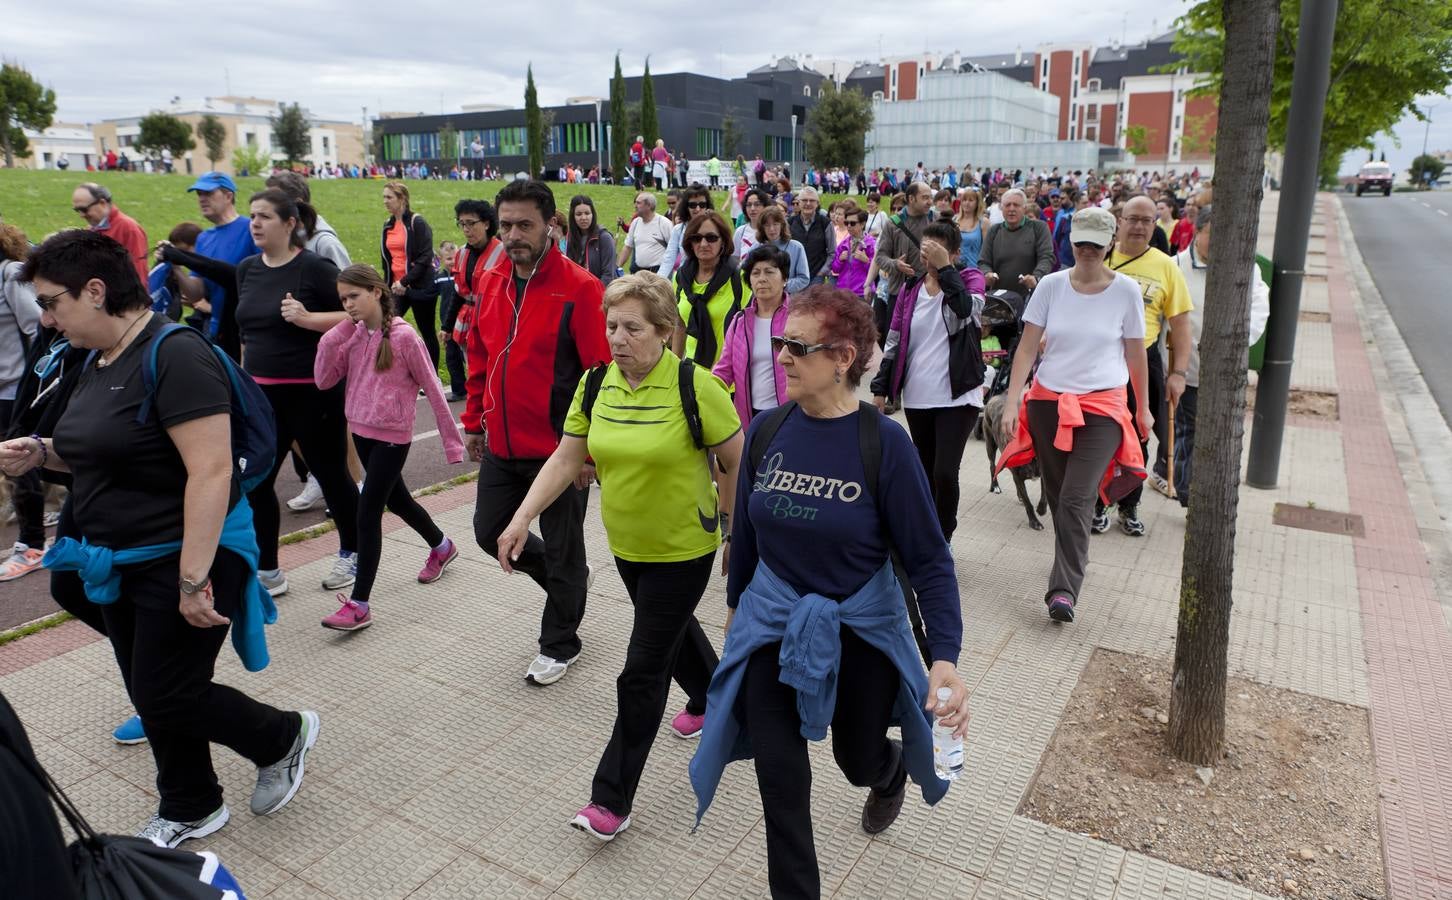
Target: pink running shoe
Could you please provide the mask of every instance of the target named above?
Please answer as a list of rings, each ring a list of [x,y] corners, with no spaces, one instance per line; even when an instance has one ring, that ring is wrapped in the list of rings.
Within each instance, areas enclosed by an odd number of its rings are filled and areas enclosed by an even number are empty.
[[[694,715],[684,708],[671,719],[670,728],[677,737],[684,739],[692,739],[700,737],[704,724],[705,715]]]
[[[620,817],[601,806],[591,803],[582,809],[571,822],[572,826],[587,833],[604,842],[608,842],[627,829],[631,823],[630,816]]]
[[[425,565],[418,575],[418,582],[426,584],[433,583],[441,577],[445,568],[457,557],[458,553],[456,546],[450,539],[446,538],[440,547],[431,550]]]
[[[321,623],[323,627],[341,631],[355,631],[371,626],[372,621],[368,603],[353,600],[340,593],[337,597],[341,608],[336,612],[324,618]]]

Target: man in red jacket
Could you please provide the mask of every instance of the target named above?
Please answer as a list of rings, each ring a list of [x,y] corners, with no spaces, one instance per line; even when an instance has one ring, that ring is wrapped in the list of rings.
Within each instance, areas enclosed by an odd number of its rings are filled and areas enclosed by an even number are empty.
[[[134,264],[143,285],[147,285],[149,273],[147,262],[148,247],[146,233],[135,220],[121,212],[115,204],[111,192],[105,187],[95,183],[82,183],[73,192],[73,210],[85,220],[91,230],[105,235],[125,247]]]
[[[498,556],[498,539],[558,443],[569,406],[584,372],[611,359],[602,310],[603,286],[599,280],[564,256],[548,233],[555,211],[554,193],[541,181],[514,181],[497,194],[498,234],[508,257],[484,272],[468,346],[467,399],[462,418],[470,457],[481,462],[474,525],[477,543],[492,556]],[[583,614],[588,577],[583,532],[585,489],[567,489],[540,517],[542,537],[532,534],[512,567],[526,573],[547,592],[537,656],[527,669],[525,679],[540,686],[558,681],[581,651],[577,630]]]

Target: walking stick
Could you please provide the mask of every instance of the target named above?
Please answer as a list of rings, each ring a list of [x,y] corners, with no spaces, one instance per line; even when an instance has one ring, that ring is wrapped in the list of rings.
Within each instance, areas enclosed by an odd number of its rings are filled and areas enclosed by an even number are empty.
[[[1175,412],[1176,402],[1172,399],[1168,404],[1168,446],[1167,450],[1168,488],[1167,496],[1171,499],[1178,499],[1175,487]]]

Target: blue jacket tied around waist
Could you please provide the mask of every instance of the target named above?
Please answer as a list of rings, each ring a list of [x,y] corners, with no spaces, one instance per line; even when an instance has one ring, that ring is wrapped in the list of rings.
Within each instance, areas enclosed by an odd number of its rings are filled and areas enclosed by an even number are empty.
[[[263,626],[275,623],[278,614],[272,598],[255,576],[260,554],[254,532],[252,511],[244,494],[226,516],[218,545],[240,556],[246,561],[252,574],[231,626],[231,635],[234,647],[246,670],[255,672],[264,669],[270,661]],[[83,581],[87,597],[91,602],[101,605],[113,604],[120,596],[121,575],[115,567],[138,564],[180,553],[182,542],[175,541],[114,551],[108,548],[67,537],[59,540],[44,555],[43,566],[54,571],[77,571]]]
[[[708,714],[696,754],[690,765],[690,776],[698,801],[698,823],[708,809],[727,763],[752,757],[749,736],[737,704],[750,656],[762,647],[780,640],[781,682],[796,689],[801,734],[808,740],[824,740],[836,707],[838,676],[841,659],[840,628],[844,624],[890,659],[902,677],[890,724],[902,726],[903,756],[909,775],[920,786],[925,803],[934,804],[946,794],[950,783],[938,778],[934,768],[931,733],[934,717],[922,706],[929,684],[906,615],[904,601],[890,562],[853,595],[840,602],[815,594],[799,595],[762,563],[743,593],[708,691]]]

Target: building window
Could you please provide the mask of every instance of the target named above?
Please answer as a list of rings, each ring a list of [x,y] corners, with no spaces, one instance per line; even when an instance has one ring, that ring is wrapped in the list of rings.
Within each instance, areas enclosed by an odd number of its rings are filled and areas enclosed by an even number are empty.
[[[1181,118],[1179,115],[1175,115],[1173,119],[1173,130],[1179,131],[1181,126]]]
[[[806,111],[805,106],[797,105],[793,105],[792,110],[792,114],[797,117],[798,125],[805,125]]]
[[[810,85],[804,85],[803,90],[803,95],[808,97],[812,96],[812,91]]]
[[[321,137],[322,150],[325,155],[330,152],[330,138],[326,136]]]
[[[1086,122],[1097,122],[1098,116],[1098,105],[1091,105],[1086,108],[1085,118]]]
[[[1044,56],[1042,60],[1042,69],[1041,80],[1047,81],[1049,73],[1049,60],[1048,56]]]
[[[723,134],[722,129],[696,128],[695,133],[695,156],[702,159],[720,155],[722,146]]]
[[[758,119],[765,121],[770,121],[774,119],[774,104],[772,100],[766,99],[759,99],[758,104]]]
[[[257,136],[255,132],[248,132],[246,135],[246,144],[250,147],[257,147]],[[128,142],[123,138],[123,145]]]
[[[793,159],[791,138],[767,135],[764,140],[764,159],[776,161],[789,161]]]
[[[1082,58],[1080,54],[1076,53],[1074,56],[1074,65],[1073,69],[1076,82],[1080,74]]]
[[[1177,91],[1176,100],[1177,103],[1181,103],[1184,101],[1184,97],[1185,93],[1184,90]]]
[[[1086,87],[1090,91],[1097,91],[1101,90],[1101,85],[1102,83],[1100,78],[1088,78]]]

